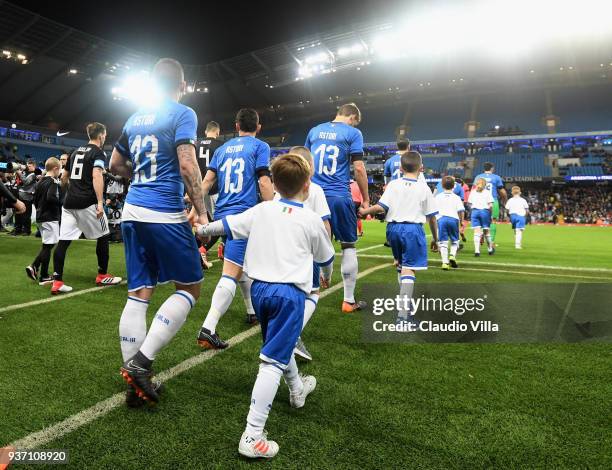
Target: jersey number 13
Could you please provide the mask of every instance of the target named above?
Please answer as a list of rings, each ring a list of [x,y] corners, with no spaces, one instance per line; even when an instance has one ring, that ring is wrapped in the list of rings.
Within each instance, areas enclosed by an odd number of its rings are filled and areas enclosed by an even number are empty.
[[[133,168],[134,179],[134,183],[143,183],[155,181],[157,174],[157,162],[156,158],[158,151],[158,138],[154,135],[136,135],[130,148],[130,152],[133,156],[134,170]],[[146,175],[145,168],[149,166],[149,176]]]
[[[317,171],[319,175],[324,175],[331,176],[335,174],[337,170],[337,161],[339,153],[339,148],[335,145],[328,145],[323,143],[313,151],[317,157]]]

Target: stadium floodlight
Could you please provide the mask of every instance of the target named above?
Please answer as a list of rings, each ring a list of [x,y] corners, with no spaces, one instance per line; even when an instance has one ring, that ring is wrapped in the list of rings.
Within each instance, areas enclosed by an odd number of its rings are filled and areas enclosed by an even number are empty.
[[[319,52],[321,53],[314,54],[310,56],[306,57],[305,62],[310,65],[316,64],[331,63],[333,59],[329,53],[325,52]]]
[[[190,85],[188,85],[186,91],[189,93],[193,93],[194,91],[194,87]]]
[[[121,99],[125,99],[133,102],[140,106],[155,106],[161,101],[162,95],[159,88],[155,82],[143,73],[139,74],[128,75],[123,81],[121,85],[111,89],[112,94]]]
[[[298,70],[299,77],[303,78],[307,78],[312,77],[313,73],[313,72],[310,66],[304,65],[305,66],[301,66]]]
[[[18,54],[17,57],[18,60],[26,60],[26,56],[22,54]]]
[[[69,69],[69,74],[73,74],[74,75],[78,73],[78,70],[76,68],[73,68]]]
[[[7,50],[3,50],[2,53],[5,57],[10,58],[12,53],[10,52],[12,51]]]
[[[365,48],[364,47],[361,43],[356,43],[351,46],[347,46],[339,48],[337,54],[341,57],[346,57],[350,56],[357,55],[363,52]]]
[[[378,57],[384,60],[387,59],[391,59],[403,56],[405,53],[407,46],[401,39],[399,33],[389,32],[375,38],[372,44],[372,50]]]

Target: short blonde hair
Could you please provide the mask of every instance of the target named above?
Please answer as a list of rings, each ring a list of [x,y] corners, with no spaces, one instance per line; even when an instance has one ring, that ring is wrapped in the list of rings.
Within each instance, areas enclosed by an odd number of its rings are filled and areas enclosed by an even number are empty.
[[[45,170],[48,172],[56,168],[60,168],[61,166],[59,159],[55,157],[51,157],[46,160],[45,165]]]
[[[511,187],[511,190],[513,195],[521,194],[521,190],[519,186],[515,185]]]
[[[273,183],[277,190],[283,197],[290,198],[298,194],[305,184],[310,178],[311,168],[305,158],[298,154],[289,153],[280,156],[275,159],[271,166],[271,171]]]
[[[482,192],[486,187],[487,182],[486,181],[484,178],[478,178],[475,183],[476,190],[479,192]]]

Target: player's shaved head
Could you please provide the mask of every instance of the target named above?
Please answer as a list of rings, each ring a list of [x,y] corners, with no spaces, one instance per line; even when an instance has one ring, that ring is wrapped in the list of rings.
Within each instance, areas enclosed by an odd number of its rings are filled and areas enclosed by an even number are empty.
[[[403,171],[410,173],[417,173],[420,169],[422,165],[422,159],[420,153],[416,151],[409,151],[401,154],[401,166]]]
[[[158,60],[153,69],[153,78],[164,93],[173,93],[180,92],[184,82],[184,71],[182,65],[177,60],[170,58],[163,58]]]
[[[490,162],[485,162],[483,165],[484,171],[493,171],[494,167],[494,164]]]
[[[446,190],[450,190],[454,188],[455,184],[455,179],[451,176],[444,176],[442,180],[442,187]]]

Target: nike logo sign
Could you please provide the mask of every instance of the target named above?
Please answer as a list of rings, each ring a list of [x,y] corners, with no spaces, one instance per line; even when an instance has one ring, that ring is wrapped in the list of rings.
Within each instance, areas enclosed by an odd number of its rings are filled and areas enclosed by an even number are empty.
[[[146,372],[148,370],[141,367],[134,363],[134,361],[130,360],[127,365],[127,367],[133,369]]]
[[[61,132],[57,131],[57,134],[56,132],[57,137],[61,137],[66,135],[70,133],[71,132]]]

